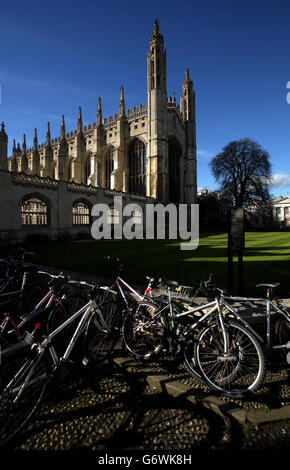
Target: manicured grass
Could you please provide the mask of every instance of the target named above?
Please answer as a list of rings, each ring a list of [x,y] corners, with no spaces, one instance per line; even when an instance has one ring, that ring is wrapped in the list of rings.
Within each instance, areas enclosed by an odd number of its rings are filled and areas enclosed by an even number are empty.
[[[117,256],[125,263],[134,263],[138,267],[127,269],[123,277],[136,284],[144,285],[146,275],[159,275],[174,279],[184,284],[197,286],[200,280],[208,278],[209,274],[213,273],[218,285],[227,289],[227,233],[201,233],[197,250],[180,250],[179,242],[171,240],[100,240],[87,240],[38,242],[22,244],[28,250],[33,250],[37,252],[37,263],[61,269],[103,277],[111,278],[112,272],[112,266],[104,261],[104,255]],[[255,288],[256,283],[275,281],[282,283],[279,293],[290,298],[290,232],[247,232],[245,237],[246,245],[244,252],[244,265],[245,295],[255,295],[265,293]],[[11,247],[0,247],[0,256],[5,256],[13,251]],[[235,286],[237,280],[236,265],[235,267]]]

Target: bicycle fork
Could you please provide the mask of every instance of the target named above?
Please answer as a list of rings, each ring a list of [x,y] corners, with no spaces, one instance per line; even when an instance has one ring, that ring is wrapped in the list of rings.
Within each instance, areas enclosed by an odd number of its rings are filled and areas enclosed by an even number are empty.
[[[217,319],[221,329],[223,338],[224,339],[223,346],[223,352],[226,357],[229,353],[229,336],[227,331],[225,327],[224,319],[222,313],[220,304],[218,301],[218,310]]]

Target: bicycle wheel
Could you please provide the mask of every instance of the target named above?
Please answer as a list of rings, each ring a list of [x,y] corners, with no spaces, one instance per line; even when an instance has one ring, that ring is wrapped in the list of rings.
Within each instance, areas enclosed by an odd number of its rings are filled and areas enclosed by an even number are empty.
[[[0,394],[0,445],[2,445],[12,438],[17,433],[21,430],[31,417],[42,399],[48,379],[48,374],[47,369],[43,360],[36,356],[32,357],[23,353],[21,358],[13,356],[9,361],[1,365]]]
[[[131,309],[127,314],[124,319],[121,331],[124,344],[131,354],[133,354],[136,358],[148,360],[159,353],[163,346],[164,332],[164,321],[162,317],[158,315],[158,308],[156,305],[149,302],[140,302],[136,307]]]
[[[88,321],[84,337],[84,355],[86,360],[96,363],[104,361],[112,352],[120,335],[121,315],[121,311],[119,305],[113,301],[108,301],[101,304],[92,315]]]
[[[205,381],[215,390],[226,394],[232,396],[244,394],[248,392],[254,392],[261,384],[263,380],[265,372],[265,361],[261,346],[255,337],[244,327],[238,323],[233,321],[225,322],[225,331],[223,331],[217,323],[209,325],[199,335],[195,349],[195,356],[197,364]],[[228,353],[224,352],[225,339],[227,341],[228,347]]]
[[[199,370],[196,362],[195,353],[195,347],[196,341],[192,332],[191,334],[186,337],[186,341],[183,345],[183,351],[184,362],[187,369],[192,376],[197,380],[202,383],[204,383],[204,381]]]

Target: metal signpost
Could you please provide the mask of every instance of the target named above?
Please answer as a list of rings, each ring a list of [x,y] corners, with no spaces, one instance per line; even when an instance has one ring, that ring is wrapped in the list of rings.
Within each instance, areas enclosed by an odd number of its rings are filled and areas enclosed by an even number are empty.
[[[243,294],[244,283],[243,274],[243,252],[245,244],[244,229],[244,212],[242,208],[237,209],[230,209],[228,216],[228,289],[230,294],[234,293],[233,292],[234,280],[234,273],[233,256],[236,255],[238,256],[238,290],[239,296]]]

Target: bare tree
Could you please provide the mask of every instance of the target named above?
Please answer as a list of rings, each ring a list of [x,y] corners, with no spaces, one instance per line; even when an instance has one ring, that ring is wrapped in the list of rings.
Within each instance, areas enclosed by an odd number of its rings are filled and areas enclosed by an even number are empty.
[[[211,171],[217,182],[220,182],[220,192],[226,197],[232,199],[235,207],[252,208],[264,201],[269,200],[270,196],[269,191],[269,187],[271,180],[271,166],[269,154],[256,142],[248,138],[245,138],[238,141],[231,142],[223,148],[222,152],[215,156],[210,163]]]

